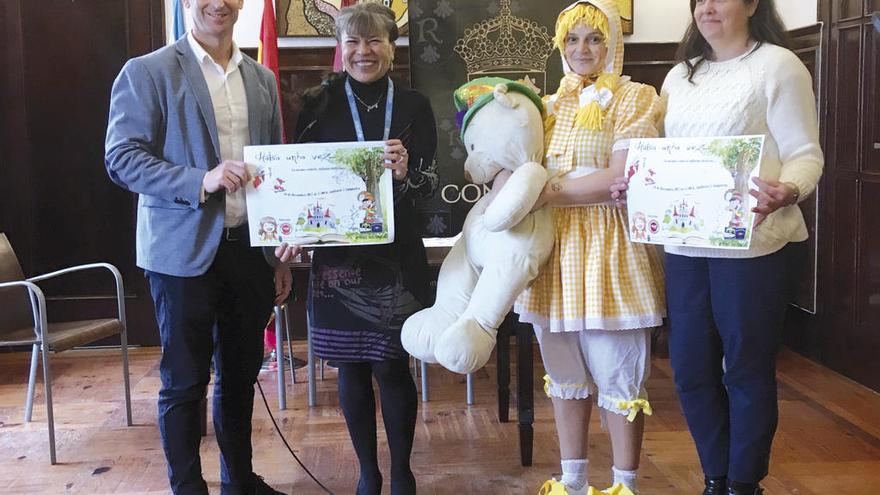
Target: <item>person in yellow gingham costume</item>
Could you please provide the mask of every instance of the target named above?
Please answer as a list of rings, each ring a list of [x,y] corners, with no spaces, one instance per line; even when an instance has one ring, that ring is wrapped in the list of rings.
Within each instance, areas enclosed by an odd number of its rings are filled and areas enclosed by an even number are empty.
[[[552,205],[557,236],[554,251],[536,280],[518,299],[515,308],[521,320],[534,326],[547,373],[545,390],[553,403],[562,461],[562,479],[546,481],[539,494],[568,495],[608,493],[627,495],[637,493],[636,480],[645,414],[652,414],[644,386],[650,370],[650,328],[661,325],[665,312],[663,269],[658,251],[651,246],[629,242],[625,212],[610,201],[609,184],[623,172],[630,139],[657,136],[661,113],[658,95],[652,87],[636,83],[622,75],[623,45],[621,24],[615,0],[587,0],[574,3],[560,14],[556,26],[556,44],[562,54],[565,75],[556,94],[544,99],[548,112],[546,166],[557,177],[549,182],[538,201]],[[613,486],[602,493],[588,485],[586,437],[593,402],[588,397],[596,395],[598,406],[614,414],[606,415],[613,446]]]

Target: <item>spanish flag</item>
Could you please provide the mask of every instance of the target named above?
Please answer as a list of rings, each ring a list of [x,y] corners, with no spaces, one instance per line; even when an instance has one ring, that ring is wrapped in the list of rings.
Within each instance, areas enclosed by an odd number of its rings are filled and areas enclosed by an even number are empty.
[[[258,62],[270,69],[275,75],[279,101],[281,101],[282,94],[280,81],[278,47],[277,36],[274,8],[272,0],[264,0],[264,9],[261,24],[258,49]]]
[[[279,101],[281,102],[282,95],[280,81],[278,49],[276,25],[273,2],[272,0],[264,0],[264,9],[261,24],[258,49],[258,62],[271,70],[275,76]],[[276,343],[276,339],[273,313],[264,331],[264,342],[266,347],[270,349],[275,349]],[[285,141],[284,131],[282,133],[282,142]],[[275,356],[281,356],[284,352],[278,352]]]

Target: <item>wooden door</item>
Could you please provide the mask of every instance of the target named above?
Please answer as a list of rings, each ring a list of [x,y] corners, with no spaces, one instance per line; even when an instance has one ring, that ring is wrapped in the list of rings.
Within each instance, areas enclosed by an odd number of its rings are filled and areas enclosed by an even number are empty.
[[[830,29],[828,40],[828,85],[825,111],[829,128],[825,140],[826,168],[823,184],[829,191],[824,224],[830,247],[821,260],[829,286],[823,289],[825,329],[821,329],[821,358],[831,367],[875,389],[880,391],[880,361],[876,357],[876,350],[880,348],[880,215],[876,210],[880,194],[880,35],[872,25],[870,15],[880,4],[879,0],[833,0],[820,4]]]

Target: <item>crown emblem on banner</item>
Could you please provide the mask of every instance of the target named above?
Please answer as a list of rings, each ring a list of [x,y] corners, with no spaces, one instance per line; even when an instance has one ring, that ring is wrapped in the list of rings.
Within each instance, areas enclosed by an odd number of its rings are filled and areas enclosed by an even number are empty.
[[[553,39],[547,28],[533,21],[511,15],[511,0],[500,0],[499,12],[497,16],[481,22],[466,30],[463,37],[457,41],[454,51],[465,61],[469,74],[481,74],[505,71],[545,72],[548,58],[553,49]]]

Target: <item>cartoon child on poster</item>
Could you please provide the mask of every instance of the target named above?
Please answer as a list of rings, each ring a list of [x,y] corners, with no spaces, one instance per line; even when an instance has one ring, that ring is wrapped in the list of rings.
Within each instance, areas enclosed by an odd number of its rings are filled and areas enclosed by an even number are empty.
[[[364,212],[362,223],[367,226],[371,226],[376,220],[375,200],[373,195],[367,191],[363,191],[358,195],[358,199],[361,203],[360,209]]]
[[[731,213],[731,217],[728,226],[732,228],[740,228],[744,226],[743,219],[744,216],[742,194],[738,191],[732,189],[725,194],[725,198],[729,203],[727,208]]]
[[[258,232],[262,241],[277,241],[277,224],[276,220],[272,217],[267,216],[260,219],[260,224]]]
[[[633,222],[630,229],[631,237],[631,242],[642,241],[647,241],[647,220],[645,214],[642,212],[638,212],[633,215]]]
[[[740,240],[745,239],[746,227],[744,220],[745,214],[743,204],[743,198],[741,192],[731,189],[725,193],[725,199],[729,202],[727,209],[731,214],[728,225],[724,230],[724,237],[728,239],[736,239]]]

